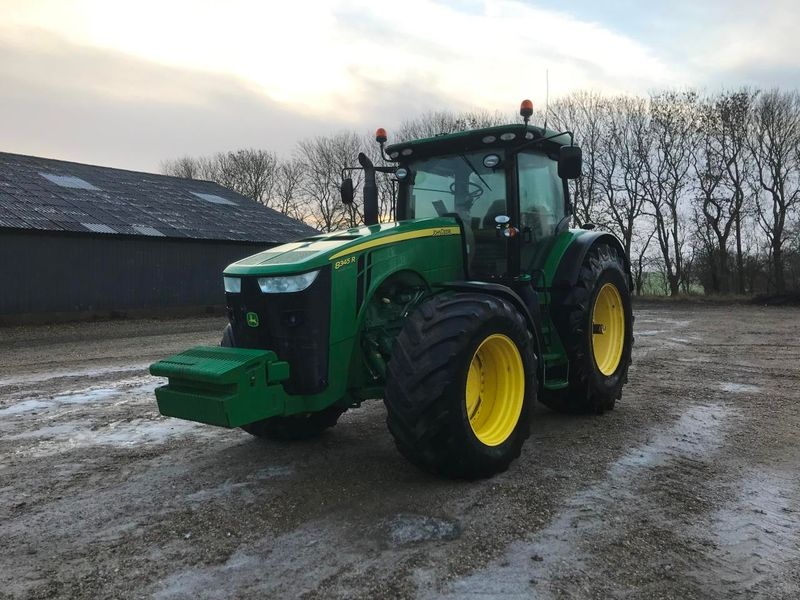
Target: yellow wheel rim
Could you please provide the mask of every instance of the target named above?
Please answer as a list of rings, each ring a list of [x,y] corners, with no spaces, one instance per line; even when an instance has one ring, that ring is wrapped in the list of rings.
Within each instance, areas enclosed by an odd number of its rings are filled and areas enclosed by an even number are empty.
[[[496,446],[502,444],[513,432],[518,422],[522,410],[525,388],[524,369],[520,353],[515,343],[504,334],[492,334],[483,340],[474,354],[469,367],[466,385],[466,408],[468,420],[474,435],[486,446]]]
[[[606,283],[600,290],[595,301],[592,313],[592,349],[595,362],[598,368],[604,375],[609,376],[615,372],[620,362],[622,356],[625,334],[625,317],[620,293],[614,284]]]

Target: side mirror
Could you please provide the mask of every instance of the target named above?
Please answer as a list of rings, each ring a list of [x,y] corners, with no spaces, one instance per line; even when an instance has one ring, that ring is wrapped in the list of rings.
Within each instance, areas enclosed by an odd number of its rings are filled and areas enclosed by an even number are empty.
[[[582,172],[582,152],[580,147],[576,146],[562,146],[560,149],[558,163],[558,176],[563,179],[576,179],[580,177]]]
[[[352,178],[345,178],[342,182],[340,189],[342,203],[346,205],[351,205],[354,201],[354,190]]]

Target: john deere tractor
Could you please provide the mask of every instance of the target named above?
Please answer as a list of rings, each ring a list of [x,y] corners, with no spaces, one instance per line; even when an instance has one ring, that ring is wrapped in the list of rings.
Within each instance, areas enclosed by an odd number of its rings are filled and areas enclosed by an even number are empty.
[[[385,131],[377,131],[385,164],[376,167],[363,153],[358,157],[363,176],[365,226],[314,236],[270,249],[230,265],[223,274],[229,320],[219,347],[196,347],[151,365],[150,373],[170,380],[156,391],[159,409],[165,415],[242,430],[259,437],[288,441],[312,437],[335,425],[341,414],[369,399],[384,399],[389,430],[400,452],[415,465],[442,476],[471,479],[487,477],[505,470],[519,454],[529,431],[535,400],[561,413],[601,413],[613,408],[627,379],[633,337],[628,259],[618,239],[589,225],[570,230],[572,213],[567,181],[580,176],[582,158],[570,132],[555,132],[527,124],[533,108],[526,100],[520,109],[525,122],[385,145]],[[391,178],[396,188],[395,222],[381,222],[378,211],[376,175]],[[347,177],[342,184],[342,201],[353,202],[353,181]]]

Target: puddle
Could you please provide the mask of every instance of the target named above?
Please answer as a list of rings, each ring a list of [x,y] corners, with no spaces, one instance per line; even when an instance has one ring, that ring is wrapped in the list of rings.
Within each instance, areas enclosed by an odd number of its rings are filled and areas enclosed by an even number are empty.
[[[585,588],[571,581],[576,577],[597,572],[589,587],[612,588],[614,574],[593,563],[595,543],[606,544],[624,535],[625,524],[661,512],[641,497],[639,486],[643,476],[656,468],[684,461],[708,461],[722,444],[732,409],[721,404],[698,404],[687,407],[675,423],[664,429],[655,429],[650,432],[650,439],[622,456],[609,467],[603,480],[568,499],[559,514],[549,525],[526,540],[510,544],[503,558],[466,577],[454,581],[444,591],[444,596],[452,598],[472,597],[500,599],[561,596],[580,591],[579,596],[590,595]],[[678,527],[666,519],[664,527]],[[426,579],[424,573],[419,572],[420,580]],[[566,590],[559,586],[568,581]],[[439,597],[431,592],[427,597]]]
[[[721,391],[729,393],[745,393],[754,394],[760,392],[760,388],[757,386],[749,384],[744,384],[729,382],[722,382],[720,386]]]
[[[402,545],[435,540],[452,540],[461,536],[461,526],[456,522],[424,515],[400,513],[388,520],[385,524],[389,540],[396,545]]]
[[[679,457],[686,457],[698,460],[706,458],[708,454],[720,446],[722,441],[722,426],[728,417],[730,409],[719,404],[698,404],[688,408],[674,425],[663,431],[655,431],[651,440],[641,446],[626,453],[611,465],[609,472],[611,478],[626,479],[635,474],[633,471],[660,466]]]

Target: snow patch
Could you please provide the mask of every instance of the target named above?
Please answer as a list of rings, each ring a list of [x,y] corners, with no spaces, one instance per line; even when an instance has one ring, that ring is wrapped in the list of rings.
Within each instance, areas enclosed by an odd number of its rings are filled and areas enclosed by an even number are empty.
[[[434,540],[450,540],[458,538],[461,533],[461,526],[456,522],[423,515],[402,513],[396,515],[385,523],[389,539],[393,544],[402,545]]]
[[[15,385],[26,383],[39,383],[55,379],[62,378],[93,377],[104,375],[119,374],[139,372],[146,373],[150,363],[141,363],[127,367],[115,367],[52,371],[15,375],[11,377],[0,378],[0,387],[4,386]]]
[[[124,381],[113,387],[91,388],[73,391],[49,398],[41,399],[31,399],[20,401],[0,409],[0,417],[23,414],[36,411],[54,409],[64,405],[86,404],[106,401],[121,395],[134,396],[152,394],[158,384],[156,380],[131,387],[132,383],[138,383],[142,380],[138,379]]]
[[[49,403],[38,400],[23,400],[25,401],[18,402],[7,407],[0,409],[0,417],[3,417],[41,410],[50,407]]]
[[[84,422],[70,422],[58,425],[43,427],[30,431],[3,436],[7,439],[33,439],[38,441],[33,447],[17,449],[18,454],[45,456],[56,454],[78,448],[105,446],[120,447],[128,447],[163,444],[190,434],[210,435],[214,433],[206,426],[191,422],[165,418],[157,421],[138,419],[112,422],[102,427],[94,428]]]
[[[748,393],[752,394],[760,392],[760,388],[757,386],[749,384],[745,384],[730,382],[722,382],[720,386],[721,391],[729,393]]]

